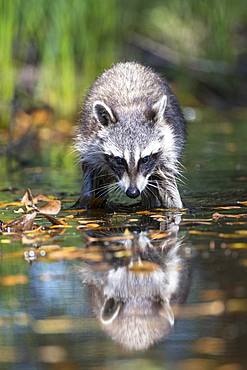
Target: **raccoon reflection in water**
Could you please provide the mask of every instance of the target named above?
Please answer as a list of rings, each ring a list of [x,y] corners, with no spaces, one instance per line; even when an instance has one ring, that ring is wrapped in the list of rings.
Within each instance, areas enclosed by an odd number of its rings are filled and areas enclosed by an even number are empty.
[[[116,258],[117,242],[111,244],[102,241],[102,252],[104,256],[104,271],[100,265],[83,263],[80,272],[83,283],[87,285],[92,297],[92,308],[104,331],[115,341],[127,350],[144,350],[168,335],[174,324],[174,314],[171,304],[182,303],[186,300],[189,288],[189,269],[183,254],[183,241],[178,236],[179,226],[174,223],[160,225],[167,232],[161,231],[165,236],[156,238],[154,234],[144,231],[132,232],[125,241],[124,237],[118,244],[122,251]],[[98,231],[97,236],[99,246],[100,236]],[[102,239],[106,240],[105,233]]]

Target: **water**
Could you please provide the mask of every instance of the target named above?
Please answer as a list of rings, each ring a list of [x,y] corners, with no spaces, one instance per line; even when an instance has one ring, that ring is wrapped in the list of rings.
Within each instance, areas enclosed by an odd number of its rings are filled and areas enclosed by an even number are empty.
[[[29,186],[34,194],[41,193],[56,195],[61,199],[64,207],[58,217],[63,217],[69,227],[58,229],[51,228],[47,220],[37,219],[37,223],[48,227],[41,234],[29,236],[29,243],[18,235],[0,235],[1,274],[0,327],[0,369],[137,369],[189,369],[246,370],[246,316],[247,308],[246,273],[247,261],[246,204],[238,202],[246,202],[247,159],[246,144],[247,128],[244,116],[237,112],[218,115],[203,111],[198,113],[200,120],[190,123],[188,143],[185,156],[186,178],[181,186],[184,202],[187,208],[182,214],[159,210],[143,213],[125,213],[105,214],[100,212],[72,213],[65,209],[76,197],[75,193],[79,187],[79,175],[66,148],[49,145],[25,168],[16,168],[11,173],[9,160],[1,158],[0,202],[18,200]],[[12,211],[19,207],[1,207],[0,218],[5,222],[20,216]],[[229,216],[222,218],[211,220],[215,212]]]

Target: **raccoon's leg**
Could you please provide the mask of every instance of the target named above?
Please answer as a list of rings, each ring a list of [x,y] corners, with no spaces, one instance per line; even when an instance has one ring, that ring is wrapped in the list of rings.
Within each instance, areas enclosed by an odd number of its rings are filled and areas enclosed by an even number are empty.
[[[81,189],[81,193],[79,198],[73,206],[73,208],[77,209],[84,208],[90,208],[90,204],[93,197],[93,190],[94,176],[94,172],[91,168],[91,167],[86,164],[82,164],[83,178],[83,184]]]
[[[107,200],[108,193],[109,189],[107,188],[107,184],[110,184],[110,179],[108,175],[103,175],[100,173],[99,175],[96,171],[94,178],[95,179],[94,184],[94,189],[95,189],[93,201],[92,208],[105,208]]]
[[[175,177],[170,175],[170,176],[165,178],[161,181],[160,179],[159,182],[159,197],[161,201],[162,206],[164,206],[168,208],[182,208],[183,206],[181,199],[176,182]]]
[[[147,189],[142,193],[141,207],[146,209],[157,208],[162,206],[160,199],[159,193],[158,189],[154,186],[148,187],[147,185]],[[153,185],[156,183],[154,182],[151,184]]]

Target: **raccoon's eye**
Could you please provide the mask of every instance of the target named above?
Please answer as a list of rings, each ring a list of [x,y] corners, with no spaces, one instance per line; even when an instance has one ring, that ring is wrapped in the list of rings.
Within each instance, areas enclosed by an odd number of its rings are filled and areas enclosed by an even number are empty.
[[[115,159],[116,164],[124,166],[125,164],[125,159],[117,156],[115,158],[114,156],[114,161]]]
[[[152,156],[146,156],[142,158],[140,158],[140,163],[144,164],[148,163],[151,157]]]

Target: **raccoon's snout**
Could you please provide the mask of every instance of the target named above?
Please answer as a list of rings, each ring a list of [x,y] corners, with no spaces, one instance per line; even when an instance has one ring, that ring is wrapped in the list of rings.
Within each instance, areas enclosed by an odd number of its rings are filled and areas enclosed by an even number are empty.
[[[127,189],[126,194],[127,196],[131,198],[137,198],[140,194],[140,192],[138,188],[134,186],[131,186]]]

